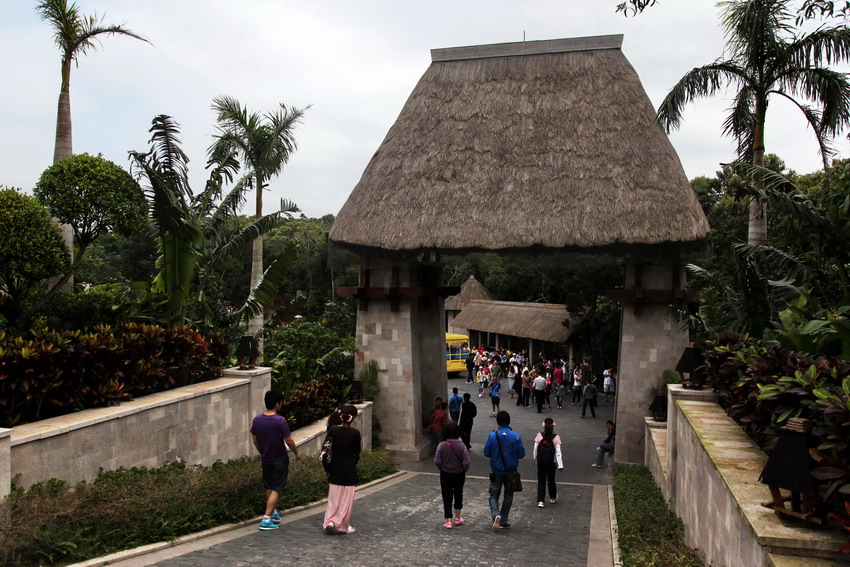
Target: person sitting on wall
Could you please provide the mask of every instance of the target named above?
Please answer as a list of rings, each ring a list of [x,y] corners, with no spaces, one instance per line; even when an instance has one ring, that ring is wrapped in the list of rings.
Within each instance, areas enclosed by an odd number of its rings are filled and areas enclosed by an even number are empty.
[[[595,468],[601,468],[606,453],[610,453],[613,454],[615,445],[615,425],[613,421],[609,420],[606,423],[608,435],[604,441],[599,444],[597,457],[595,461],[591,466]]]

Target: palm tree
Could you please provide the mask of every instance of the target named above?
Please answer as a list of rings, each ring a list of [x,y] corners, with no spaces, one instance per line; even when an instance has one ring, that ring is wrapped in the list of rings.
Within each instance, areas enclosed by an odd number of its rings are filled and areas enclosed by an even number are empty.
[[[72,62],[76,61],[90,49],[96,49],[100,35],[124,35],[148,42],[145,38],[119,25],[105,25],[96,16],[82,16],[75,2],[68,5],[68,0],[42,0],[35,6],[42,19],[50,23],[54,30],[54,40],[62,55],[61,70],[61,85],[58,104],[54,156],[54,163],[72,155],[72,127],[70,107],[70,78]]]
[[[268,181],[279,173],[296,147],[293,130],[303,116],[305,109],[298,109],[280,104],[278,110],[261,115],[250,111],[234,98],[223,96],[213,99],[212,109],[217,113],[219,134],[210,150],[210,161],[214,163],[219,155],[234,152],[253,177],[253,184],[256,191],[256,202],[255,219],[263,217],[263,205],[262,192]],[[258,234],[254,242],[252,254],[251,289],[256,287],[263,272],[263,248],[262,235]],[[248,334],[257,335],[263,326],[263,316],[260,312],[249,319]],[[282,201],[282,207],[288,212],[297,212],[297,207],[289,201]]]
[[[772,97],[782,97],[792,102],[800,109],[815,133],[826,169],[831,150],[827,142],[850,123],[850,82],[845,74],[828,69],[824,65],[850,60],[850,31],[845,27],[820,28],[810,34],[796,35],[788,0],[734,0],[720,3],[729,57],[689,71],[670,91],[657,111],[657,121],[668,133],[680,125],[684,105],[697,98],[711,96],[729,86],[738,90],[724,123],[724,133],[737,139],[738,159],[763,168],[765,151],[764,133],[768,103]],[[762,199],[755,197],[750,200],[748,244],[763,245],[767,242],[766,208]],[[762,183],[760,176],[754,180],[757,185]],[[814,106],[805,103],[813,100]]]
[[[234,232],[230,221],[238,212],[252,186],[250,174],[239,179],[228,193],[223,192],[224,184],[232,182],[240,164],[233,155],[221,152],[217,156],[203,191],[195,195],[189,185],[187,157],[180,147],[179,126],[170,116],[161,115],[154,118],[151,129],[151,149],[146,152],[130,152],[136,174],[146,182],[146,191],[150,205],[151,221],[157,233],[160,256],[157,261],[158,273],[152,285],[153,295],[162,299],[156,304],[160,311],[158,321],[170,325],[196,324],[209,325],[203,291],[220,260],[225,256],[239,251],[252,241],[277,225],[287,212],[281,211],[259,218]],[[252,288],[246,301],[239,312],[239,317],[250,317],[263,312],[274,300],[294,259],[294,248],[290,246],[279,255]]]

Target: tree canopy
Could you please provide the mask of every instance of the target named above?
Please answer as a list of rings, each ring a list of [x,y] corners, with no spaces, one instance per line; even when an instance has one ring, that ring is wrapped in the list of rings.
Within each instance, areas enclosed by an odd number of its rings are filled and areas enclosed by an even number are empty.
[[[141,188],[129,173],[114,163],[101,157],[79,154],[58,162],[45,170],[34,188],[34,194],[60,222],[72,226],[81,253],[97,238],[111,231],[127,236],[146,227],[147,203]]]
[[[59,274],[67,267],[68,259],[58,228],[52,224],[48,212],[38,201],[11,188],[1,188],[0,193],[0,224],[3,228],[4,238],[0,239],[0,296],[5,296],[0,302],[0,312],[9,322],[16,324],[32,291],[49,277]]]

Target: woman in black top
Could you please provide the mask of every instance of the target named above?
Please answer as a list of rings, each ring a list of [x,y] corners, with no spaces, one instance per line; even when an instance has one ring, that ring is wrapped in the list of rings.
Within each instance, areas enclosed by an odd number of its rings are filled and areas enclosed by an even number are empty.
[[[355,406],[349,405],[342,405],[328,419],[328,438],[331,442],[332,456],[328,472],[329,491],[327,507],[323,527],[327,534],[336,534],[353,533],[356,529],[349,524],[354,497],[355,485],[359,482],[356,466],[359,461],[361,449],[361,433],[351,425],[358,412]]]

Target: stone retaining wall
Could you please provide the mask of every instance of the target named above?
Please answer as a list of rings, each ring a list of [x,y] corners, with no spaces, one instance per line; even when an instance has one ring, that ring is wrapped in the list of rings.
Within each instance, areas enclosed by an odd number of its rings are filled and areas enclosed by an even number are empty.
[[[716,393],[688,390],[673,384],[668,391],[668,417],[665,443],[660,440],[664,433],[656,424],[646,426],[646,462],[673,511],[684,521],[687,544],[702,551],[707,565],[733,567],[741,566],[766,567],[774,563],[777,556],[791,556],[828,559],[832,561],[847,560],[838,551],[839,546],[847,543],[847,538],[836,530],[818,530],[785,526],[772,511],[760,505],[771,498],[767,487],[757,480],[766,460],[766,455],[716,403]]]
[[[143,397],[108,408],[97,408],[0,431],[0,500],[9,493],[12,481],[17,486],[26,488],[39,481],[56,478],[72,483],[95,480],[100,469],[109,470],[142,466],[156,467],[179,459],[189,464],[209,465],[218,460],[224,461],[256,454],[249,431],[251,419],[264,408],[263,397],[270,387],[270,369],[261,368],[250,371],[226,370],[221,378]],[[304,455],[317,455],[324,438],[324,420],[292,433]],[[363,435],[363,448],[371,448],[372,404],[358,404],[361,414],[354,422]]]

